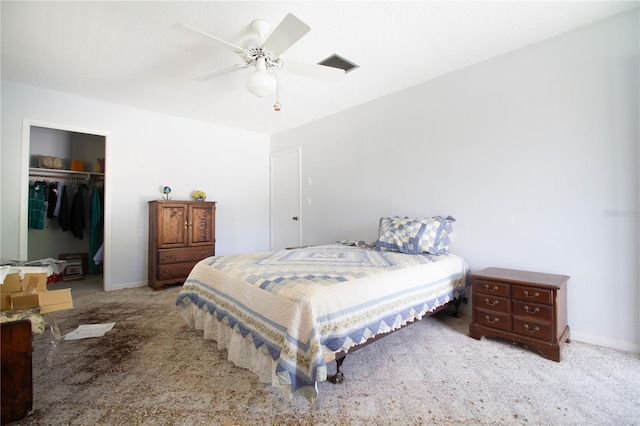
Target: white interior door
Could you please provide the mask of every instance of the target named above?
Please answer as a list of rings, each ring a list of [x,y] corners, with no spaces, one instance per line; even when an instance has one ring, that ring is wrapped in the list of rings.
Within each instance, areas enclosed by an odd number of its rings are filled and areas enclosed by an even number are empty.
[[[301,245],[301,218],[300,214],[301,208],[301,150],[300,147],[277,153],[271,155],[271,250],[278,250],[290,247],[296,247]]]

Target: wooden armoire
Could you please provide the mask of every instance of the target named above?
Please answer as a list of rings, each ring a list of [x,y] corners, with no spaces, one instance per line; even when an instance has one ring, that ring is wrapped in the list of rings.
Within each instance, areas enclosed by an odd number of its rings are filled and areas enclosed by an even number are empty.
[[[216,202],[194,201],[153,200],[149,202],[149,249],[148,272],[148,285],[155,290],[159,290],[167,284],[183,283],[194,265],[202,259],[215,255],[215,220]]]

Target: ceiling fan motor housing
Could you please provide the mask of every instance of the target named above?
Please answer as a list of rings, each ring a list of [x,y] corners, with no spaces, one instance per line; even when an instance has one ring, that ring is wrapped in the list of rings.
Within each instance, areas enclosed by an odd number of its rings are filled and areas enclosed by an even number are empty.
[[[251,24],[253,31],[257,34],[259,38],[263,40],[270,29],[270,25],[268,21],[261,19],[255,19]]]

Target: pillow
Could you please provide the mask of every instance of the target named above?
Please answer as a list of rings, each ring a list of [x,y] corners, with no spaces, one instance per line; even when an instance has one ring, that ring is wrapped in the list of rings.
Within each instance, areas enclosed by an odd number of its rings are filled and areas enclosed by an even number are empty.
[[[456,220],[451,216],[444,218],[439,216],[420,219],[413,219],[425,225],[425,230],[420,241],[420,252],[424,252],[437,255],[441,254],[448,253],[450,241],[449,234],[453,232],[453,226],[450,224]]]
[[[420,254],[420,242],[426,227],[425,223],[406,218],[394,217],[384,217],[380,219],[379,233],[375,248],[382,251],[394,251],[409,254]]]

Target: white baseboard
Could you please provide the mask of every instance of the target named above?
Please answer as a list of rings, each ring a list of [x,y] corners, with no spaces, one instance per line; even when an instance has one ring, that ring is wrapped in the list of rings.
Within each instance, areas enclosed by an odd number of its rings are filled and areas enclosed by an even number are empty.
[[[640,343],[628,342],[590,334],[578,332],[571,329],[570,339],[586,343],[610,348],[627,352],[640,353]]]

